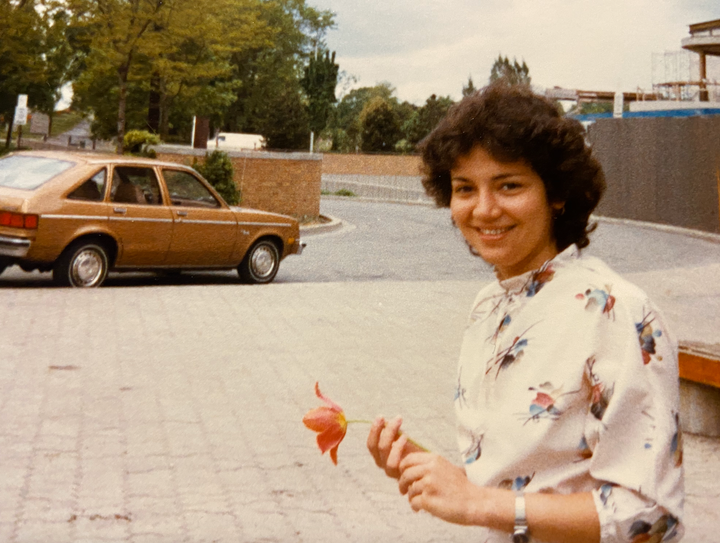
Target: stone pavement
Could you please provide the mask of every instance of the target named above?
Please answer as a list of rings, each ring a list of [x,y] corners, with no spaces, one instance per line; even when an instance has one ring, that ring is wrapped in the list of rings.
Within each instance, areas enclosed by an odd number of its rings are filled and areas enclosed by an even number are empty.
[[[1,289],[0,340],[0,455],[0,543],[116,542],[372,542],[376,541],[439,542],[479,541],[473,529],[448,525],[422,513],[414,515],[391,481],[375,467],[364,446],[367,427],[352,425],[340,449],[337,468],[315,448],[314,435],[301,424],[303,413],[319,404],[312,391],[316,379],[324,392],[343,406],[351,419],[403,413],[406,432],[432,450],[456,458],[452,402],[456,359],[467,310],[480,285],[476,282],[281,283],[264,286],[226,285],[97,289],[88,291],[53,289]],[[687,543],[715,543],[720,525],[720,440],[687,435],[685,457],[687,476]],[[720,293],[720,269],[667,271],[630,277],[649,289],[674,322],[690,332],[704,326],[717,338],[717,313],[705,313],[700,302],[689,311],[679,305],[692,292],[715,287],[714,301]]]

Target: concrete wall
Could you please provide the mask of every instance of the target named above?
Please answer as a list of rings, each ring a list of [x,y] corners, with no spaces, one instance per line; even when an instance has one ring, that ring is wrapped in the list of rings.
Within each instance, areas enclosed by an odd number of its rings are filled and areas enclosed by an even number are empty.
[[[322,167],[322,155],[305,153],[275,153],[254,151],[246,152],[227,151],[233,165],[235,183],[241,191],[243,206],[290,215],[299,218],[313,218],[319,216]],[[206,154],[205,150],[164,146],[157,146],[158,159],[192,166],[194,160],[203,161]]]
[[[597,211],[599,215],[667,224],[720,234],[719,201],[718,189],[720,172],[720,116],[680,118],[601,119],[589,127],[589,139],[605,171],[608,189]]]

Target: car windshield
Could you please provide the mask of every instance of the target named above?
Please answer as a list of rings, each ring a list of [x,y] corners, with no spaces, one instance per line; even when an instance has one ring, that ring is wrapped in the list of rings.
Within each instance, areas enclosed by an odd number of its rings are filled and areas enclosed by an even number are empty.
[[[19,156],[10,156],[0,160],[0,186],[28,190],[34,190],[57,175],[75,165],[74,162],[41,157]]]

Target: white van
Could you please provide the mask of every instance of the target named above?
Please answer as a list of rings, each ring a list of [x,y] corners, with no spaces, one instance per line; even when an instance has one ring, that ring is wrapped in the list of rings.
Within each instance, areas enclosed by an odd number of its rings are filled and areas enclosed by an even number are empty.
[[[265,147],[266,142],[263,136],[256,134],[232,133],[220,132],[212,139],[208,140],[207,145],[208,150],[216,149],[223,150],[259,150]]]

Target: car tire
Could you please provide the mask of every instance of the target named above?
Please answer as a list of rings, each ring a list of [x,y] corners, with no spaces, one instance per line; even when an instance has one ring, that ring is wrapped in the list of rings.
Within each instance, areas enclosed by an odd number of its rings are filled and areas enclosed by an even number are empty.
[[[279,250],[276,244],[269,240],[265,239],[255,243],[246,254],[243,260],[238,267],[238,273],[242,281],[246,283],[259,284],[270,283],[275,277],[278,271],[280,262],[280,255]]]
[[[68,246],[55,263],[53,267],[53,280],[59,286],[66,286],[78,288],[91,288],[101,286],[106,279],[109,267],[108,250],[98,241],[78,240]]]

